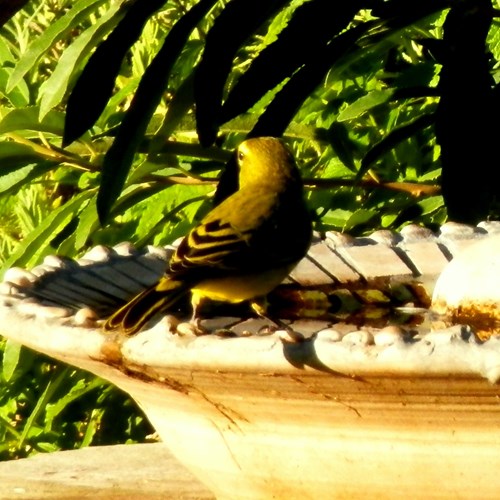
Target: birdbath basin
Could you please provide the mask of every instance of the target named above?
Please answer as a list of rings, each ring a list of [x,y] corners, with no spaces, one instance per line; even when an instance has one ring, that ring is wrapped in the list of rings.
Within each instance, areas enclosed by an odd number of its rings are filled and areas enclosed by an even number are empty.
[[[373,301],[373,290],[381,290],[392,306],[399,297],[407,312],[430,297],[437,278],[452,257],[477,240],[494,240],[498,224],[475,227],[447,225],[437,235],[413,226],[400,234],[384,232],[358,239],[332,234],[314,242],[307,257],[299,264],[278,300],[302,289],[318,293],[331,309],[314,306],[320,312],[313,318],[289,317],[290,327],[301,335],[291,335],[285,331],[262,334],[262,320],[219,316],[205,321],[205,326],[224,333],[202,336],[173,333],[175,322],[168,316],[131,338],[102,332],[88,308],[98,309],[104,302],[97,291],[106,289],[108,299],[117,283],[117,272],[141,281],[146,273],[138,273],[137,264],[159,275],[167,257],[152,248],[141,253],[124,246],[107,251],[97,250],[76,262],[51,258],[33,271],[14,270],[5,276],[0,314],[2,335],[55,358],[102,376],[130,394],[141,406],[165,444],[219,499],[318,498],[381,498],[407,495],[412,498],[455,497],[496,498],[500,487],[500,387],[500,341],[493,331],[480,339],[473,328],[426,317],[423,322],[383,319],[384,299]],[[84,295],[84,289],[91,289],[75,315],[70,290],[77,290],[75,297]],[[365,320],[360,319],[363,308],[370,311]],[[124,261],[133,262],[127,271]]]

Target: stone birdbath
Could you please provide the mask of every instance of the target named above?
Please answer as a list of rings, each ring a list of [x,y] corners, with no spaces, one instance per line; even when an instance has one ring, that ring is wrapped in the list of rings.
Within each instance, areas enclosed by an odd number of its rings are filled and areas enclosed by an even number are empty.
[[[448,223],[436,234],[412,224],[399,233],[380,231],[362,239],[331,233],[316,238],[307,256],[269,300],[292,329],[268,333],[262,321],[236,311],[220,310],[203,324],[214,334],[196,337],[169,315],[131,338],[101,332],[98,316],[157,279],[164,271],[170,250],[153,248],[138,251],[126,244],[110,249],[96,247],[79,261],[50,257],[33,270],[10,269],[2,285],[0,316],[3,336],[102,377],[129,393],[140,404],[167,448],[220,499],[286,499],[367,498],[497,497],[500,487],[500,391],[499,288],[500,223],[486,223],[474,227]]]

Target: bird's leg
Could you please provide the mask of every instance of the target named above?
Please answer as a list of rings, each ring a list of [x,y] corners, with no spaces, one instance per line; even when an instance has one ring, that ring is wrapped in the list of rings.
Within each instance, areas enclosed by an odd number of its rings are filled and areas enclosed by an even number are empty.
[[[191,303],[192,307],[192,314],[191,318],[189,322],[184,322],[180,323],[177,327],[177,333],[180,335],[193,335],[198,336],[205,335],[209,333],[204,327],[200,325],[200,319],[198,314],[202,301],[202,297],[197,294],[192,293]]]
[[[198,313],[201,303],[202,302],[201,297],[195,296],[193,293],[192,302],[191,300],[192,310],[192,315],[190,321],[191,324],[198,328],[201,326],[199,324],[200,320]]]
[[[266,297],[260,297],[253,300],[250,305],[253,310],[258,316],[271,322],[275,326],[268,326],[267,330],[270,334],[277,330],[282,330],[286,331],[290,338],[296,341],[303,340],[303,337],[300,333],[296,332],[285,323],[278,318],[272,318],[267,314],[267,310],[268,302]]]
[[[250,305],[253,311],[260,317],[269,321],[274,325],[275,329],[284,328],[285,330],[287,326],[283,322],[276,318],[276,319],[271,318],[267,313],[268,306],[268,302],[266,297],[258,297],[252,301]]]
[[[198,336],[205,335],[209,333],[205,328],[201,326],[200,322],[201,320],[199,316],[199,311],[203,302],[203,297],[195,293],[192,293],[191,306],[192,304],[192,316],[190,322],[194,329],[194,333]]]

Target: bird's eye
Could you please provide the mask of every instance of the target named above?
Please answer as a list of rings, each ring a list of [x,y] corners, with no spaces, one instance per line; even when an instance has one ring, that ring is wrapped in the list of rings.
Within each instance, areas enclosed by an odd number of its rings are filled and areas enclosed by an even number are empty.
[[[242,162],[245,157],[244,153],[242,151],[238,151],[237,156],[239,162]]]

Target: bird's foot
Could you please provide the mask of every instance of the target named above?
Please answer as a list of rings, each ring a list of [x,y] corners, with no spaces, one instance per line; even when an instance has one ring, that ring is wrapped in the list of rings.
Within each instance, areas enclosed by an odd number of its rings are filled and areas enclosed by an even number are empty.
[[[217,336],[227,338],[238,337],[239,335],[235,333],[235,332],[228,328],[218,328],[213,331],[212,330],[212,334]]]
[[[299,343],[305,341],[305,339],[304,335],[296,331],[289,327],[285,328],[287,329],[279,329],[279,335],[281,340],[285,342],[292,343]]]
[[[260,297],[253,300],[251,304],[252,309],[256,312],[258,316],[270,322],[272,324],[266,325],[259,329],[258,335],[270,335],[278,332],[281,338],[286,341],[293,342],[299,342],[304,340],[304,336],[298,332],[295,332],[289,325],[278,318],[270,317],[267,312],[267,299],[264,297]]]
[[[257,334],[261,336],[271,335],[275,333],[277,331],[282,329],[281,327],[275,324],[266,324],[259,328]]]
[[[275,324],[266,325],[259,329],[258,335],[271,335],[277,333],[281,339],[290,342],[300,342],[304,340],[304,336],[300,333],[295,331],[290,327],[284,323],[278,320],[270,320]]]

